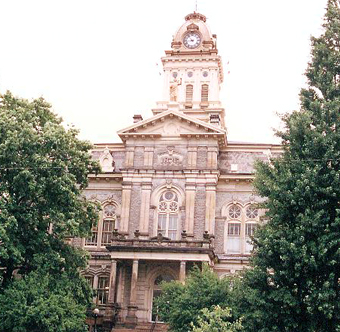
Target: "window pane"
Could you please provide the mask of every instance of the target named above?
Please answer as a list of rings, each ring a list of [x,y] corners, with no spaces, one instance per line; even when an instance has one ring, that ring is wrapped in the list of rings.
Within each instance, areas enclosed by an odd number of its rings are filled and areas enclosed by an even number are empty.
[[[169,217],[169,231],[172,230],[177,230],[177,221],[178,217],[179,216],[175,215],[170,214]]]
[[[97,245],[98,237],[98,233],[96,228],[95,228],[91,231],[92,233],[90,237],[85,239],[85,245]]]
[[[105,277],[107,276],[103,277],[99,277],[98,280],[98,285],[97,294],[98,304],[105,304],[108,302],[109,284],[109,277]]]
[[[231,236],[239,236],[240,234],[241,224],[239,223],[228,223],[228,235]]]
[[[239,237],[232,237],[227,239],[227,252],[230,253],[239,253],[240,251],[240,244],[241,242]]]
[[[165,214],[159,214],[158,219],[158,232],[160,232],[164,235],[165,235],[166,229],[166,223],[167,215]]]
[[[169,229],[168,233],[168,237],[172,240],[176,240],[177,231],[170,231]]]
[[[248,253],[250,253],[253,249],[253,244],[249,241],[251,240],[246,240],[245,252]]]
[[[253,236],[256,229],[257,225],[256,223],[247,223],[246,226],[246,236]]]
[[[93,288],[93,276],[85,276],[85,279],[91,288]]]
[[[102,236],[101,245],[107,245],[111,244],[112,237],[112,233],[114,229],[114,221],[112,220],[105,220],[103,221]]]

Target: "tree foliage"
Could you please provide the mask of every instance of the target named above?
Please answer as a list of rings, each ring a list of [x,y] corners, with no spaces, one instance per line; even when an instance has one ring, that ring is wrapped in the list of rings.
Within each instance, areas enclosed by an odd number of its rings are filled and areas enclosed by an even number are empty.
[[[99,166],[91,158],[89,151],[92,145],[77,138],[78,131],[73,128],[65,129],[61,120],[51,110],[51,106],[41,98],[32,101],[16,98],[9,92],[0,96],[0,303],[19,303],[19,296],[23,299],[23,306],[25,297],[31,299],[27,302],[34,306],[48,302],[54,307],[60,299],[60,310],[66,303],[61,300],[61,282],[70,293],[65,297],[65,301],[73,301],[83,306],[90,300],[89,290],[80,274],[80,268],[85,268],[87,257],[85,252],[69,245],[65,240],[70,236],[86,236],[97,221],[96,206],[81,195],[82,191],[88,184],[88,174],[99,172]],[[5,317],[12,317],[16,307],[3,306],[1,312]],[[37,270],[44,275],[44,279],[37,278],[37,287],[35,293],[33,279]],[[15,331],[14,326],[0,324],[0,331]],[[30,327],[19,331],[33,331]],[[20,281],[15,280],[16,276],[20,276]],[[41,331],[51,331],[42,327]],[[61,331],[72,331],[66,328]],[[27,315],[31,312],[27,308]]]
[[[241,320],[233,322],[228,321],[232,318],[231,309],[225,307],[224,309],[217,305],[212,307],[212,311],[205,308],[201,310],[201,314],[198,318],[196,327],[192,324],[193,328],[192,332],[231,332],[242,331],[242,327]]]
[[[257,176],[255,186],[260,195],[267,198],[264,206],[267,210],[267,222],[255,235],[255,255],[252,261],[253,268],[245,273],[243,286],[238,289],[240,310],[245,316],[246,331],[272,332],[277,331],[325,332],[340,331],[340,143],[340,21],[339,0],[329,0],[323,26],[324,30],[320,37],[312,39],[311,61],[306,72],[308,88],[301,90],[301,109],[283,117],[285,129],[277,134],[282,138],[284,152],[280,158],[273,159],[270,164],[259,163],[257,167]]]
[[[169,324],[171,330],[177,332],[186,332],[192,329],[192,324],[197,325],[201,310],[205,308],[211,310],[215,305],[219,305],[224,308],[228,306],[230,289],[230,282],[228,278],[220,279],[208,266],[203,265],[202,273],[196,266],[186,279],[185,284],[175,281],[162,284],[162,294],[157,300],[157,304],[159,308],[159,318]]]

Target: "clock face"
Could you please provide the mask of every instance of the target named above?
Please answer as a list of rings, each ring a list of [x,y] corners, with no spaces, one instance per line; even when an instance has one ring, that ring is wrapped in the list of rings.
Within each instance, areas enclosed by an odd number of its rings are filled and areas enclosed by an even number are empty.
[[[201,38],[199,34],[195,32],[190,32],[185,35],[183,39],[183,42],[186,47],[191,49],[196,48],[199,46],[201,42]]]

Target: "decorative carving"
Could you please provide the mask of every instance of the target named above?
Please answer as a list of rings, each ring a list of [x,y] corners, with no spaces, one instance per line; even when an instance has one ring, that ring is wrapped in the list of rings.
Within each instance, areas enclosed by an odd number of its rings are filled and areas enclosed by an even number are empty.
[[[178,94],[178,86],[182,84],[182,79],[180,78],[179,80],[175,78],[174,79],[171,83],[170,81],[170,101],[177,102]]]
[[[209,240],[210,238],[210,233],[209,235],[208,231],[204,231],[203,235],[203,239],[205,240]]]
[[[193,23],[187,26],[187,30],[194,31],[195,30],[199,30],[199,27],[195,24]]]
[[[139,237],[141,234],[139,230],[137,230],[139,229],[135,230],[134,234],[135,238],[139,238]]]
[[[109,149],[106,147],[104,151],[102,156],[100,158],[100,164],[102,168],[103,172],[113,172],[115,168],[115,164],[112,156]]]
[[[113,238],[116,239],[120,236],[119,235],[118,229],[114,229],[112,233]]]
[[[181,236],[184,241],[187,237],[187,232],[188,231],[184,230],[181,232]]]
[[[191,20],[198,19],[204,22],[206,22],[206,17],[203,15],[199,13],[193,12],[195,13],[188,14],[185,18],[186,21]]]
[[[174,147],[169,146],[167,149],[169,150],[167,151],[169,152],[158,155],[158,163],[162,166],[178,166],[182,165],[183,160],[183,156],[175,152],[174,151]]]

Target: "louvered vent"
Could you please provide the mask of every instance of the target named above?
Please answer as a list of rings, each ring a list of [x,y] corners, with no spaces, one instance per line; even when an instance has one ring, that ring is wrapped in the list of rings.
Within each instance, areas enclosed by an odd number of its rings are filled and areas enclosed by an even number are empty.
[[[186,85],[186,101],[187,103],[191,103],[193,99],[193,85],[189,84],[190,85]]]
[[[203,84],[202,86],[201,95],[201,100],[202,102],[206,102],[208,101],[208,97],[209,87],[207,84]]]

